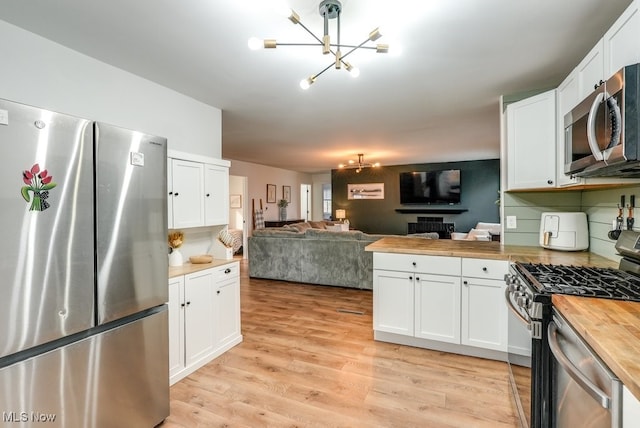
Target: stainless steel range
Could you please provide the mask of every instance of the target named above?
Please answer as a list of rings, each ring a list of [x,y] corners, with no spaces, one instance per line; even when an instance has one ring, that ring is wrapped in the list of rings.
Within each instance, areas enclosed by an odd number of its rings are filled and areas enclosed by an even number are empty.
[[[552,320],[552,307],[551,298],[552,294],[561,294],[600,298],[636,301],[640,301],[640,233],[631,231],[623,231],[616,244],[616,249],[623,258],[618,269],[514,262],[505,278],[507,285],[505,295],[507,303],[512,313],[509,326],[509,358],[511,379],[522,426],[536,428],[557,426],[554,422],[554,416],[557,412],[554,408],[554,373],[557,363],[550,350],[548,337],[549,325]]]

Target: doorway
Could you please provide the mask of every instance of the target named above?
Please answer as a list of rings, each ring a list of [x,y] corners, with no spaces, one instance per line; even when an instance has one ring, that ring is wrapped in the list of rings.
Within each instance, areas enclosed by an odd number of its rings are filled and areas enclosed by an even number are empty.
[[[301,184],[300,199],[300,212],[301,218],[305,221],[310,221],[311,205],[311,190],[312,188],[310,184]]]
[[[249,205],[247,200],[248,190],[248,177],[242,176],[237,176],[229,175],[229,190],[230,200],[234,200],[233,205],[230,204],[229,211],[229,220],[228,229],[237,229],[242,231],[242,258],[247,259],[248,238],[248,229],[247,219],[251,219],[249,212]]]

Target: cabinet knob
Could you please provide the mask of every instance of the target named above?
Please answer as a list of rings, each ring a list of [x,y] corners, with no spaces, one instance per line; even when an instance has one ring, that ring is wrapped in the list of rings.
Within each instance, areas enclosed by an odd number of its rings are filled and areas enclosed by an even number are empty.
[[[416,277],[416,281],[420,281],[420,278],[418,277]]]
[[[408,277],[410,278],[408,279],[413,280],[413,277],[411,276]]]
[[[482,270],[483,272],[487,272],[488,271],[487,267],[483,267]]]
[[[181,306],[183,309],[185,307],[185,303],[182,303]]]
[[[468,281],[464,280],[466,281],[463,281],[464,286],[465,285],[468,285]]]
[[[553,180],[549,179],[548,181],[547,179],[547,184],[552,185],[553,184]]]
[[[210,197],[210,194],[208,193],[207,192],[206,197]]]
[[[220,294],[220,290],[217,290],[216,294]]]
[[[231,271],[231,269],[230,268],[226,268],[224,272],[225,274],[229,274]]]
[[[416,262],[412,262],[412,264],[415,268],[417,265],[417,263]]]
[[[172,195],[173,195],[173,192],[171,191],[167,194]]]
[[[177,192],[173,194],[175,195],[173,196],[177,196],[176,197],[180,194]]]
[[[189,301],[187,301],[186,304],[188,306],[192,303]]]

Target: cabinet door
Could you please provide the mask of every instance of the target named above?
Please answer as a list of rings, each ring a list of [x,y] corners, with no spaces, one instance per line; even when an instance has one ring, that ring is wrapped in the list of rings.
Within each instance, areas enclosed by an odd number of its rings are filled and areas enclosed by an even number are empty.
[[[214,351],[215,335],[215,328],[211,318],[214,311],[214,276],[212,270],[206,270],[199,272],[190,274],[185,276],[185,362],[187,366],[195,363]]]
[[[623,385],[622,410],[622,428],[630,428],[637,427],[640,420],[640,402],[633,394],[628,388],[627,386]]]
[[[416,274],[415,283],[415,336],[422,338],[457,344],[460,344],[460,277],[422,274]]]
[[[414,287],[413,274],[406,272],[402,272],[379,270],[374,270],[373,283],[373,322],[374,330],[410,336],[414,335]]]
[[[173,212],[173,189],[172,166],[172,162],[171,158],[167,158],[167,191],[168,189],[167,203],[168,217],[167,215],[168,223],[168,229],[174,229]]]
[[[534,188],[555,187],[556,159],[556,94],[555,89],[547,92],[507,105],[507,155],[508,159],[507,172],[509,190]]]
[[[625,11],[605,34],[603,39],[604,47],[604,67],[605,77],[609,77],[625,66],[634,64],[640,62],[640,12],[638,9],[638,2],[634,1]]]
[[[216,288],[214,318],[214,322],[216,329],[216,349],[219,349],[240,336],[240,302],[239,281],[238,277],[232,277],[218,282]]]
[[[605,80],[604,63],[604,44],[602,39],[598,41],[598,42],[576,68],[578,81],[578,99],[583,100],[595,90],[594,85],[597,85],[601,81]]]
[[[172,159],[172,179],[173,201],[172,205],[173,209],[173,229],[204,226],[204,201],[203,197],[204,191],[203,164],[196,162]]]
[[[208,164],[204,164],[204,194],[205,216],[205,225],[218,225],[227,224],[229,211],[228,204],[228,168]]]
[[[168,304],[169,326],[169,373],[171,379],[185,367],[184,340],[184,276],[178,276],[180,277],[170,278],[168,284],[169,289]]]
[[[461,344],[502,351],[507,351],[507,308],[504,302],[504,289],[506,285],[504,281],[464,277],[462,288],[462,313]]]

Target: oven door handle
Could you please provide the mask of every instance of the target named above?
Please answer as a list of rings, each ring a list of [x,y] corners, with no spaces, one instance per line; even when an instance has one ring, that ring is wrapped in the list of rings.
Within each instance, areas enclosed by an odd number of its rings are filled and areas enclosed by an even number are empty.
[[[576,383],[600,404],[604,409],[609,409],[611,398],[578,369],[567,357],[562,351],[558,342],[558,332],[555,322],[551,321],[548,325],[548,341],[549,347],[558,362],[562,367]]]
[[[527,317],[525,317],[516,309],[511,301],[510,296],[510,292],[508,286],[505,289],[505,300],[508,307],[521,322],[526,325],[528,330],[531,330],[531,320],[529,315],[527,311],[523,308],[527,314]]]

